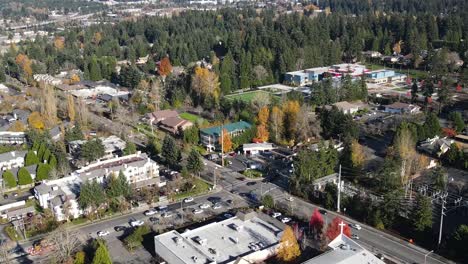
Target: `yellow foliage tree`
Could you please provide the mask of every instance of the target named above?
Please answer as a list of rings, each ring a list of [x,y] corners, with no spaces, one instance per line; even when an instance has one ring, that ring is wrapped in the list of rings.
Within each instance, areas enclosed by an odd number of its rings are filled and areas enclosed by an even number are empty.
[[[64,41],[65,41],[64,37],[63,37],[58,36],[54,38],[54,47],[59,50],[62,50],[64,47]]]
[[[270,112],[268,107],[267,106],[263,106],[260,110],[259,109],[258,116],[257,118],[260,125],[266,125],[268,121]]]
[[[75,84],[79,82],[80,82],[80,78],[77,74],[73,74],[70,78],[70,79],[69,83],[71,84]]]
[[[27,55],[21,53],[17,55],[15,60],[17,64],[17,65],[21,66],[21,67],[27,78],[31,77],[32,75],[32,71],[31,62]]]
[[[45,126],[43,117],[41,115],[39,112],[35,111],[36,112],[32,112],[28,118],[28,122],[30,126],[36,129],[40,129],[40,130],[44,129]]]
[[[298,114],[300,110],[300,105],[298,101],[293,100],[289,100],[285,102],[284,102],[282,106],[283,111],[284,115],[284,120],[285,136],[286,140],[293,140],[295,137],[297,126]]]
[[[223,146],[222,152],[225,153],[230,151],[231,149],[232,151],[233,144],[230,135],[227,130],[227,129],[224,128],[222,132],[222,148]]]
[[[93,43],[97,45],[99,45],[102,39],[102,34],[99,32],[95,32],[93,38]]]
[[[202,97],[205,98],[211,95],[215,100],[217,102],[219,98],[220,90],[220,85],[218,77],[215,72],[209,71],[209,69],[198,66],[195,69],[194,76],[193,74],[192,79],[191,88],[194,90],[198,97]]]
[[[364,151],[362,147],[355,138],[351,143],[351,159],[352,163],[355,168],[363,166],[365,159]]]
[[[276,256],[280,261],[289,262],[295,260],[301,253],[299,245],[292,229],[290,226],[286,226],[282,237],[280,241],[280,245],[277,251],[277,256]]]
[[[275,142],[277,142],[281,139],[280,138],[282,131],[282,127],[283,113],[281,109],[279,107],[275,106],[272,109],[270,117],[270,125],[272,133],[274,133],[274,138]]]
[[[268,141],[269,137],[269,132],[265,125],[258,125],[257,128],[257,132],[256,137],[262,141],[264,142]]]
[[[16,121],[12,124],[8,130],[12,132],[24,132],[25,130],[25,125],[20,121],[18,120]]]
[[[402,53],[401,52],[401,49],[403,45],[403,41],[401,40],[399,40],[399,41],[395,43],[393,47],[393,51],[398,54]]]
[[[67,97],[67,109],[69,120],[73,122],[75,119],[76,112],[75,111],[75,105],[73,96],[70,94],[68,94]]]

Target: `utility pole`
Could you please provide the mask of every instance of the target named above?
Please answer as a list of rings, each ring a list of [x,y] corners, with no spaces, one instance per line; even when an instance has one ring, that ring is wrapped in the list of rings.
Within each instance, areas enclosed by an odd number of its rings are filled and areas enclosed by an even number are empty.
[[[341,163],[339,166],[338,183],[338,187],[337,204],[337,211],[339,214],[340,210],[340,204],[341,188]]]
[[[213,172],[213,189],[217,188],[216,187],[216,173],[217,167],[214,167]]]
[[[440,195],[442,201],[441,208],[440,228],[439,231],[438,246],[440,246],[442,237],[443,224],[443,220],[445,213],[445,207],[446,199],[448,195],[447,191],[446,193]]]

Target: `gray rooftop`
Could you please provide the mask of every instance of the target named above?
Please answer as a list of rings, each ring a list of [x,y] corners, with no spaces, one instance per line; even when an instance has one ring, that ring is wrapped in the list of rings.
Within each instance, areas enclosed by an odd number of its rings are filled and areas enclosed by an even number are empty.
[[[4,162],[9,161],[18,157],[22,157],[24,158],[27,153],[27,151],[10,151],[12,152],[8,152],[0,154],[0,162]]]
[[[201,263],[229,263],[239,258],[250,254],[256,251],[269,248],[278,244],[283,230],[267,220],[260,219],[254,212],[252,216],[248,216],[243,220],[241,216],[237,216],[220,222],[215,222],[196,229],[187,231],[181,234],[174,230],[155,237],[155,241],[156,253],[167,261],[167,263],[176,264]]]

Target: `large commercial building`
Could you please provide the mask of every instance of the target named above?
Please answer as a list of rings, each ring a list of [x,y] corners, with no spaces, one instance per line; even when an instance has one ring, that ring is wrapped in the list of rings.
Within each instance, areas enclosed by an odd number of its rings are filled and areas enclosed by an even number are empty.
[[[287,72],[284,77],[284,83],[289,84],[295,86],[302,86],[306,85],[311,84],[315,82],[321,81],[324,76],[339,78],[345,75],[349,75],[354,78],[361,76],[369,72],[364,65],[356,64],[337,64],[332,66],[324,67],[319,67],[313,68],[297,71],[291,72]]]
[[[260,263],[270,257],[275,255],[284,229],[273,224],[274,219],[265,215],[253,212],[247,214],[239,213],[234,217],[222,221],[209,224],[196,229],[180,233],[174,230],[154,237],[155,245],[155,252],[165,263],[170,264],[214,263],[219,264],[250,263]]]
[[[219,140],[221,136],[221,131],[225,129],[231,138],[235,136],[241,135],[245,130],[250,129],[252,125],[244,121],[240,121],[240,122],[225,124],[221,126],[212,127],[203,129],[200,130],[200,138],[201,142],[209,151],[213,151],[221,145]]]

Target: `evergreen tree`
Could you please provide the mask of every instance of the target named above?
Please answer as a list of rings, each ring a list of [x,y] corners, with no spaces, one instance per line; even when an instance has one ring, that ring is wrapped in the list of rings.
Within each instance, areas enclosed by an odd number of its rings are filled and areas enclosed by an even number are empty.
[[[436,136],[436,135],[440,135],[442,131],[437,115],[433,113],[429,113],[426,117],[425,123],[423,125],[424,130],[426,138],[432,138]]]
[[[47,164],[40,163],[37,168],[36,180],[39,181],[45,180],[49,178],[49,173],[52,167]]]
[[[26,168],[23,167],[18,170],[18,184],[21,185],[25,185],[33,183],[33,180],[30,174]]]
[[[55,155],[51,155],[48,163],[49,163],[50,168],[57,168],[57,159]]]
[[[99,138],[95,138],[97,139],[90,140],[84,143],[81,147],[81,156],[85,161],[90,162],[98,159],[104,156],[105,152],[104,146],[102,142]]]
[[[459,112],[451,112],[449,115],[449,119],[452,121],[456,131],[459,133],[461,133],[465,128],[465,124],[461,113]]]
[[[161,154],[165,161],[169,166],[173,167],[177,166],[177,165],[180,160],[181,155],[179,147],[176,144],[175,139],[168,135],[166,135],[163,141],[162,149],[162,153]]]
[[[98,245],[93,258],[92,264],[112,264],[112,261],[106,245],[104,241],[100,240],[98,240]]]
[[[98,81],[102,79],[101,72],[97,59],[94,55],[90,60],[89,65],[89,74],[90,80],[94,81]]]
[[[122,171],[119,171],[119,175],[116,177],[114,176],[110,177],[110,179],[107,185],[107,193],[110,198],[115,198],[120,196],[128,198],[130,196],[131,192],[131,188],[128,182],[127,181],[126,177]]]
[[[204,170],[203,169],[204,165],[200,155],[195,149],[192,149],[187,159],[187,167],[188,171],[194,174],[197,174]]]
[[[418,86],[416,80],[417,79],[414,79],[411,89],[411,102],[414,103],[415,103],[418,96],[417,94],[418,90]]]
[[[29,166],[34,164],[38,164],[39,163],[39,159],[36,154],[33,150],[29,150],[27,154],[26,153],[25,162],[25,166]]]
[[[133,142],[127,141],[126,143],[126,147],[124,148],[123,153],[126,155],[128,155],[136,153],[137,149],[136,146]]]
[[[78,201],[79,204],[82,209],[93,208],[97,208],[106,202],[106,194],[104,190],[100,184],[95,180],[92,181],[87,181],[83,184],[81,185],[80,194]]]
[[[430,198],[427,197],[420,194],[418,194],[416,198],[416,202],[414,206],[411,215],[412,213],[411,219],[412,219],[415,230],[419,231],[423,231],[427,229],[432,227],[432,217],[433,219],[432,210],[432,206]]]
[[[224,94],[228,94],[235,89],[235,85],[233,82],[233,76],[235,76],[235,69],[234,60],[230,51],[224,57],[221,64],[220,75],[220,84],[221,92]]]
[[[7,170],[3,172],[2,177],[5,184],[5,187],[10,188],[16,187],[17,185],[16,179],[15,178],[13,174],[10,170]]]

